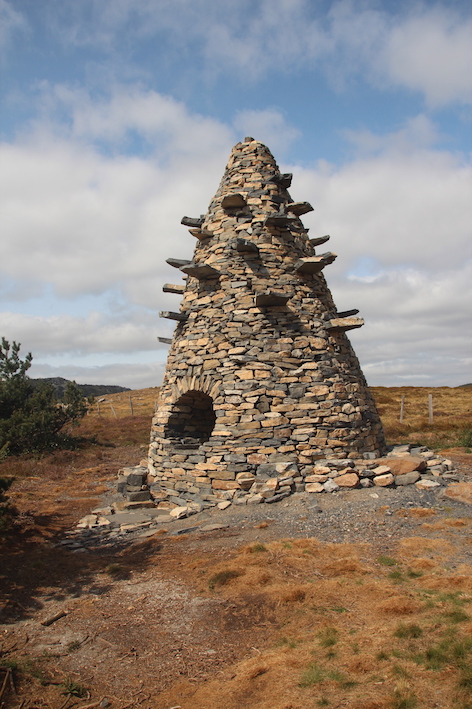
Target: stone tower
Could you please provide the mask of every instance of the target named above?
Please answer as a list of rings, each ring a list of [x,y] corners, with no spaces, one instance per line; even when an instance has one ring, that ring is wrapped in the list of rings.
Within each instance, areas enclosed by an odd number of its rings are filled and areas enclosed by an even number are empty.
[[[385,443],[380,419],[346,332],[363,324],[357,310],[338,313],[322,272],[337,256],[329,251],[318,255],[314,250],[330,237],[310,239],[299,217],[313,209],[307,202],[294,202],[289,193],[292,174],[281,174],[269,148],[249,137],[234,147],[221,182],[205,216],[181,219],[197,242],[192,261],[168,259],[167,263],[179,270],[185,280],[181,285],[165,284],[164,291],[181,295],[180,312],[161,312],[160,316],[178,321],[169,352],[158,408],[152,423],[149,468],[157,487],[185,500],[214,499],[229,490],[235,499],[251,495],[256,489],[252,483],[279,476],[291,478],[294,490],[322,459],[356,459],[376,457],[384,452]]]

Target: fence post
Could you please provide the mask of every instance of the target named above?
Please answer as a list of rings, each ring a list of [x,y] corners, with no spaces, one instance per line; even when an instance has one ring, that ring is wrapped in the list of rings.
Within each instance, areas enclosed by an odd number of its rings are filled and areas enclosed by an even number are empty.
[[[112,404],[110,402],[110,406],[112,411],[115,418],[117,418],[117,415],[114,408]]]
[[[133,406],[132,402],[132,398],[130,394],[129,397],[129,404],[130,408],[131,416],[134,416]]]
[[[428,403],[429,419],[429,423],[432,424],[433,422],[433,398],[432,393],[428,394]]]
[[[101,402],[97,401],[97,407],[98,413],[98,417],[101,417],[100,407],[100,403]]]
[[[402,395],[401,397],[400,410],[400,415],[399,419],[400,423],[403,423],[404,413],[404,409],[405,395]]]

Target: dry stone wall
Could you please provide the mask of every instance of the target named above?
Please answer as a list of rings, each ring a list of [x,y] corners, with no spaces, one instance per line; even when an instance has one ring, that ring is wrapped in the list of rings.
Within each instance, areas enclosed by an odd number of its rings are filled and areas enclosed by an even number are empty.
[[[346,332],[364,324],[356,310],[338,313],[322,272],[336,257],[335,253],[315,251],[330,238],[310,239],[299,217],[313,208],[306,202],[294,202],[288,191],[292,175],[281,174],[269,148],[249,137],[233,148],[225,173],[205,216],[181,220],[197,240],[193,260],[167,259],[185,280],[183,284],[166,284],[163,290],[182,296],[178,312],[164,311],[160,315],[176,321],[157,411],[153,420],[148,464],[151,485],[161,491],[162,500],[170,496],[198,502],[230,496],[233,501],[259,494],[259,487],[276,478],[278,490],[295,489],[321,460],[357,460],[380,457],[386,449],[382,427],[370,393]]]

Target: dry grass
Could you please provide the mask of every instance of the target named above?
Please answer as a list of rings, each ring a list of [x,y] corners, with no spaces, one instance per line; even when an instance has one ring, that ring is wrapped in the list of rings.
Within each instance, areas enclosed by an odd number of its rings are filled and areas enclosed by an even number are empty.
[[[472,444],[472,387],[458,387],[454,388],[444,387],[429,388],[423,387],[372,387],[371,390],[384,426],[387,440],[389,444],[417,443],[437,449],[455,447],[471,448]],[[429,424],[428,407],[428,394],[433,395],[433,424]],[[399,422],[401,396],[405,396],[405,403],[403,424]]]
[[[258,709],[303,709],[321,706],[390,709],[420,708],[469,709],[472,684],[472,569],[463,574],[458,586],[458,576],[448,576],[444,564],[455,551],[440,540],[428,540],[427,551],[442,561],[418,574],[407,573],[425,551],[424,538],[399,541],[394,566],[401,571],[401,582],[391,580],[389,565],[372,563],[372,550],[366,545],[323,544],[314,539],[269,541],[264,553],[254,554],[248,545],[218,564],[200,564],[199,574],[224,577],[225,583],[213,587],[211,593],[237,607],[257,602],[252,617],[254,623],[267,621],[268,613],[274,613],[274,631],[271,643],[230,668],[223,675],[192,688],[182,685],[162,694],[156,707],[160,709],[180,703],[186,708],[185,697],[191,698],[191,709],[235,709],[244,705]],[[200,593],[208,593],[208,587],[199,586]]]
[[[96,397],[94,404],[89,409],[89,415],[94,417],[107,419],[116,417],[120,418],[133,415],[138,416],[152,416],[156,408],[159,392],[159,387],[153,387],[149,388],[123,392]]]

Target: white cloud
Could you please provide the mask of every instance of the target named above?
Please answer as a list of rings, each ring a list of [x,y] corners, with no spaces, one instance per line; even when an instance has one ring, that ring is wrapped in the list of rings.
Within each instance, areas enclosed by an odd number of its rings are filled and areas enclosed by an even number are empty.
[[[21,342],[25,348],[34,350],[35,356],[41,357],[54,355],[59,352],[62,354],[85,355],[100,353],[111,353],[120,354],[133,352],[154,351],[160,348],[156,340],[159,323],[155,313],[151,314],[133,311],[126,313],[120,318],[113,318],[98,312],[91,312],[82,318],[69,315],[51,316],[35,316],[4,311],[0,313],[0,331],[7,340]]]
[[[20,136],[16,143],[0,145],[1,177],[2,226],[7,237],[0,242],[0,269],[5,279],[52,284],[58,294],[72,297],[85,293],[101,293],[112,287],[122,288],[136,303],[154,308],[163,281],[175,277],[164,261],[170,256],[183,257],[192,253],[196,241],[179,222],[183,215],[195,216],[205,211],[218,182],[234,138],[230,130],[217,121],[190,114],[180,103],[151,92],[117,90],[109,102],[93,103],[85,93],[57,89],[50,92],[46,103],[54,109],[68,107],[71,117],[71,131],[48,117],[36,124],[33,134]],[[128,132],[157,142],[157,149],[150,155],[135,157],[124,154]]]
[[[213,0],[124,0],[112,3],[90,0],[79,3],[69,0],[63,0],[60,4],[48,2],[43,16],[56,25],[57,39],[69,45],[91,45],[116,61],[125,53],[128,67],[132,59],[127,53],[129,38],[137,41],[154,40],[153,57],[160,56],[158,46],[165,45],[165,63],[177,63],[191,57],[187,71],[203,69],[208,77],[236,72],[242,81],[253,84],[275,71],[289,73],[302,68],[323,71],[340,91],[354,79],[362,79],[384,91],[398,87],[420,93],[430,106],[442,106],[452,103],[470,103],[472,99],[472,20],[469,9],[459,10],[445,4],[416,3],[386,10],[376,2],[356,2],[352,0],[339,0],[332,3],[328,11],[309,0],[241,0],[237,3],[218,3]]]
[[[376,144],[376,154],[362,155],[338,168],[321,162],[315,169],[290,168],[295,172],[293,198],[311,200],[316,210],[303,219],[316,235],[330,233],[335,237],[329,245],[335,252],[339,249],[340,257],[330,269],[337,274],[354,270],[359,259],[368,256],[384,267],[404,267],[409,265],[439,272],[445,269],[458,268],[471,257],[470,247],[472,163],[463,156],[417,145],[415,140],[407,140],[408,131],[400,130],[398,134],[383,137],[362,135],[361,141]]]
[[[467,20],[443,8],[434,7],[413,15],[405,22],[393,28],[385,50],[386,68],[391,80],[401,86],[424,93],[427,102],[434,106],[439,106],[454,102],[472,103],[472,18]]]

